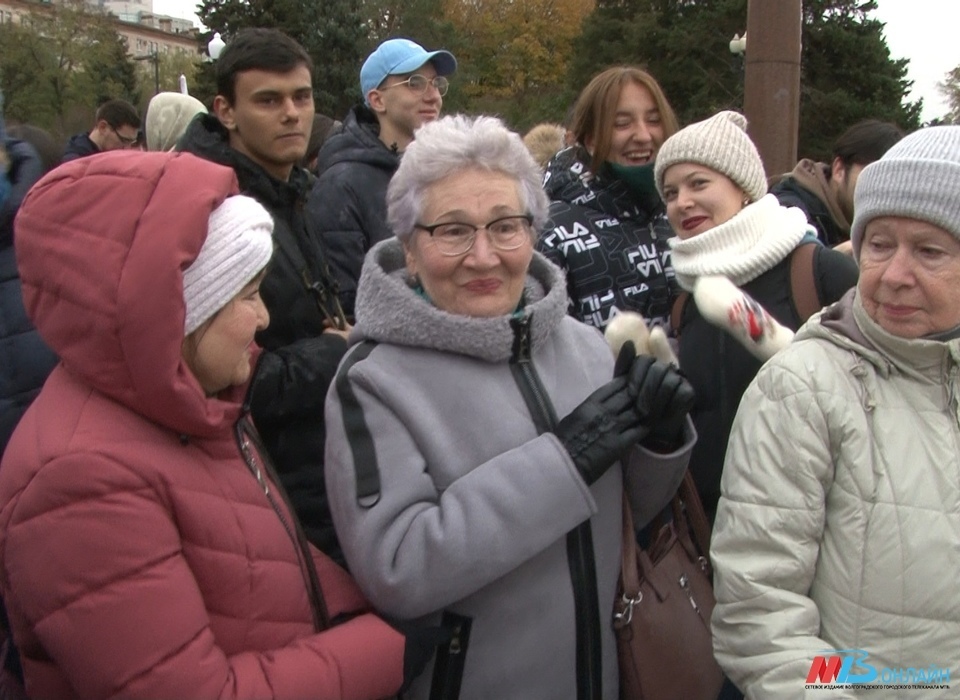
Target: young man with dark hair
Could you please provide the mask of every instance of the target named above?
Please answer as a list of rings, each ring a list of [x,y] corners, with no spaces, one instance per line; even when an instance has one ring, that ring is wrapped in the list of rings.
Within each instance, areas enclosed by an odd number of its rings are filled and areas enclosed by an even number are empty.
[[[228,43],[216,65],[217,92],[212,113],[193,119],[178,148],[234,169],[242,192],[258,200],[273,215],[276,252],[259,291],[271,316],[269,327],[256,335],[257,344],[269,351],[261,357],[251,398],[251,413],[306,531],[307,538],[342,564],[342,555],[332,526],[324,486],[323,463],[325,436],[323,402],[345,348],[348,329],[336,309],[334,288],[320,247],[307,236],[302,211],[312,178],[297,162],[305,155],[313,121],[312,59],[298,43],[278,30],[257,28],[240,31]]]
[[[137,143],[141,121],[136,109],[133,105],[123,99],[112,99],[102,104],[97,110],[95,116],[95,124],[90,132],[75,135],[69,140],[61,161],[64,162],[106,151],[133,148]]]
[[[896,124],[870,119],[855,124],[842,134],[834,144],[831,163],[821,163],[802,158],[793,171],[777,178],[770,189],[782,205],[799,207],[806,215],[809,223],[816,228],[818,237],[826,245],[848,247],[853,211],[853,194],[860,171],[867,165],[877,160],[905,135]]]
[[[401,154],[414,139],[414,132],[423,124],[439,117],[448,85],[447,77],[456,71],[457,64],[453,55],[445,50],[429,51],[409,39],[391,39],[382,43],[365,61],[360,72],[360,85],[364,102],[349,111],[340,132],[326,140],[318,155],[316,171],[319,175],[308,200],[307,213],[309,231],[322,241],[329,253],[331,266],[340,287],[340,299],[347,313],[352,314],[357,285],[365,253],[376,243],[393,235],[386,222],[386,188],[397,167]]]

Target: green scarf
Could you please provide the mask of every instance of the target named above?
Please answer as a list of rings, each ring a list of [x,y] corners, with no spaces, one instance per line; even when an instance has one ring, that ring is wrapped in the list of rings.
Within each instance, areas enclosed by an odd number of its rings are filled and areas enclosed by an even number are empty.
[[[607,161],[605,166],[611,176],[621,181],[627,186],[631,193],[635,195],[645,210],[650,210],[658,206],[661,200],[655,184],[654,163],[638,166],[627,166]]]

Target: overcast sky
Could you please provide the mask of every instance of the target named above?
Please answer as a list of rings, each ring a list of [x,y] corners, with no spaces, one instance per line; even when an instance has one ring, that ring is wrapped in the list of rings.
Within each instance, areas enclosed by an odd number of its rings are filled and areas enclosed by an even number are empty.
[[[926,121],[944,114],[948,110],[936,87],[948,71],[960,64],[960,43],[957,39],[957,32],[960,27],[960,0],[878,0],[878,9],[874,16],[886,24],[885,35],[893,58],[910,58],[908,77],[915,82],[910,99],[924,98],[924,109],[922,117]],[[194,13],[196,0],[154,0],[154,12],[197,20]]]

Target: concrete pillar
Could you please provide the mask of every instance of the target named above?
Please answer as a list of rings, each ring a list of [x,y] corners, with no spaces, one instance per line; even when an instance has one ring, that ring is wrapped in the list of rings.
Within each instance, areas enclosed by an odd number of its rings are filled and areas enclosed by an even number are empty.
[[[799,117],[802,7],[802,0],[749,0],[748,5],[744,111],[749,122],[748,131],[758,148],[768,176],[784,173],[793,169],[797,160]]]

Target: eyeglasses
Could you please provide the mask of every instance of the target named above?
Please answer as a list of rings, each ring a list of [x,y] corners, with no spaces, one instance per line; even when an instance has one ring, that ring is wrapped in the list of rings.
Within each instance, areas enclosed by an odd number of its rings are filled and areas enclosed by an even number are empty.
[[[432,85],[437,90],[441,97],[446,95],[449,87],[449,82],[446,77],[440,76],[429,79],[424,76],[416,73],[405,80],[380,88],[380,90],[385,90],[402,85],[407,85],[409,89],[416,93],[420,94],[426,91],[428,85]]]
[[[415,224],[414,227],[428,232],[434,245],[442,255],[451,257],[463,255],[471,250],[480,230],[485,230],[492,247],[502,251],[508,251],[517,249],[530,239],[531,228],[533,219],[531,215],[511,215],[496,219],[482,226],[458,222],[450,222],[431,225]]]
[[[126,137],[119,133],[116,127],[110,125],[111,129],[124,146],[126,148],[132,147],[136,144],[138,140],[138,136],[130,137]]]

